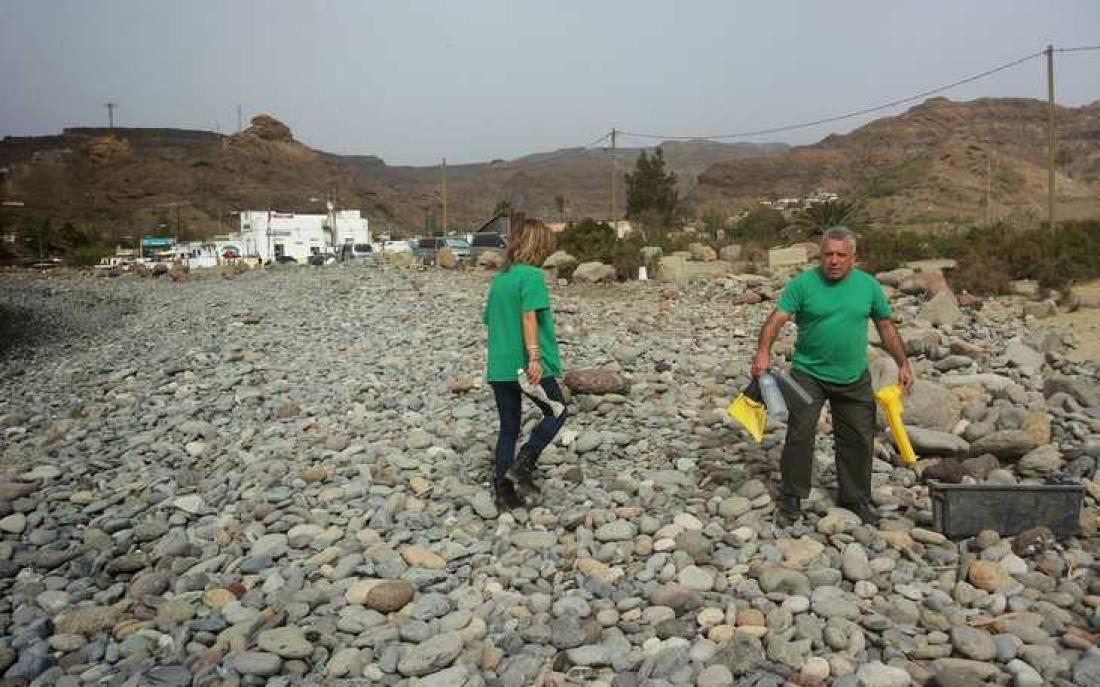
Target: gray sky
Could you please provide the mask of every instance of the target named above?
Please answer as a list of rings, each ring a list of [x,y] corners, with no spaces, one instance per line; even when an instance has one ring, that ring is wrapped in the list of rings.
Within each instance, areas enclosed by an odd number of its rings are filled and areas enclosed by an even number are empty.
[[[673,135],[722,134],[808,121],[904,97],[969,76],[1044,48],[1100,44],[1100,2],[1094,0],[1047,2],[941,0],[832,2],[730,1],[463,0],[432,2],[389,0],[268,1],[159,0],[0,0],[0,135],[51,134],[66,126],[106,125],[105,101],[117,101],[116,125],[235,130],[238,103],[245,118],[266,112],[286,123],[303,143],[330,152],[380,155],[390,164],[433,164],[446,155],[450,164],[504,158],[587,143],[611,129]],[[947,93],[953,100],[995,95],[1046,98],[1045,62],[1035,60]],[[1100,98],[1100,51],[1056,56],[1057,100],[1078,106]],[[807,143],[904,108],[809,130],[754,139]],[[627,137],[620,145],[643,143]]]

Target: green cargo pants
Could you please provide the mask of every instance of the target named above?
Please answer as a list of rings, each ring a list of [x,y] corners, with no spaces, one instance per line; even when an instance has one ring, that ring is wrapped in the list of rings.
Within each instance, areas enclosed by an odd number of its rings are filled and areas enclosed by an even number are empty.
[[[838,503],[845,504],[870,501],[874,427],[875,423],[875,404],[870,374],[867,370],[857,381],[846,385],[835,384],[817,379],[799,370],[792,370],[791,374],[813,399],[808,405],[793,397],[788,401],[789,413],[787,433],[781,461],[782,494],[808,498],[812,482],[813,452],[817,427],[823,405],[828,400],[832,414],[838,481]]]

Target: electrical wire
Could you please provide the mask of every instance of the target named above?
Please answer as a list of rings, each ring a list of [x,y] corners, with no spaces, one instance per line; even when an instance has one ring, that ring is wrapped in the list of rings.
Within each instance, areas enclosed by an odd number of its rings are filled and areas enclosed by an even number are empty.
[[[583,146],[563,149],[547,157],[529,162],[513,161],[504,163],[504,166],[521,171],[540,167],[565,157],[565,156],[590,149],[605,141],[612,135],[608,132],[598,138]]]
[[[764,129],[717,135],[666,135],[621,131],[617,131],[617,135],[634,138],[654,140],[720,140],[752,137],[804,129],[853,118],[888,109],[925,98],[987,77],[1045,55],[1046,51],[1042,50],[948,84],[924,91],[911,96],[894,100],[874,106],[812,121]],[[609,131],[584,146],[562,149],[547,157],[529,162],[515,161],[506,162],[502,164],[510,169],[525,170],[537,168],[556,161],[576,152],[588,150],[607,140],[612,135]],[[1054,48],[1055,53],[1066,53],[1090,51],[1100,51],[1100,45],[1065,48]]]
[[[762,135],[779,133],[812,127],[853,118],[905,104],[987,77],[999,72],[1019,65],[1042,56],[1045,51],[1039,51],[974,75],[961,79],[946,85],[924,91],[917,94],[878,105],[842,114],[802,123],[764,129],[726,134],[701,136],[665,135],[631,132],[620,132],[622,135],[646,139],[669,140],[717,140],[752,137]],[[1085,48],[1069,48],[1061,50],[1067,51],[1091,49],[1092,45]]]
[[[1095,46],[1084,46],[1069,48],[1058,48],[1054,49],[1054,52],[1059,53],[1065,53],[1087,51],[1096,51],[1100,50],[1100,45]]]

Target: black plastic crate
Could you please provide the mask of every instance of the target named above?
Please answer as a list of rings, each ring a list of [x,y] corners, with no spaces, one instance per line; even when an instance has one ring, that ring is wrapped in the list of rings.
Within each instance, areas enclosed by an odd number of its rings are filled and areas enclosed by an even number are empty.
[[[1009,537],[1032,527],[1046,526],[1058,537],[1073,536],[1078,532],[1081,506],[1085,492],[1084,485],[1077,484],[1010,485],[988,485],[947,484],[931,481],[930,485],[935,529],[951,538],[966,538],[988,529]]]

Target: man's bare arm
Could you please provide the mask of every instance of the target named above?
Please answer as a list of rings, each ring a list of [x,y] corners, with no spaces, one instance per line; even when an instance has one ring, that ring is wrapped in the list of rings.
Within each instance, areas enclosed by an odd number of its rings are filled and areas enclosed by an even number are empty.
[[[759,377],[770,365],[770,355],[772,346],[782,328],[791,318],[791,314],[775,308],[762,327],[758,340],[758,347],[752,367],[752,377]]]
[[[888,352],[898,365],[899,369],[898,381],[906,391],[913,383],[913,373],[907,355],[904,343],[893,321],[889,319],[876,319],[874,322],[884,349]]]

